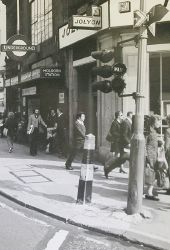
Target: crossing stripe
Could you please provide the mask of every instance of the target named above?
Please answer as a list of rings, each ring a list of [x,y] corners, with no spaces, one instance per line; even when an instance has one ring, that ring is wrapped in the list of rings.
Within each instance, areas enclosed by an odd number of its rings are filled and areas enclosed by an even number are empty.
[[[60,247],[66,238],[68,234],[68,231],[63,230],[59,230],[61,231],[58,231],[50,241],[49,241],[45,250],[59,250]]]

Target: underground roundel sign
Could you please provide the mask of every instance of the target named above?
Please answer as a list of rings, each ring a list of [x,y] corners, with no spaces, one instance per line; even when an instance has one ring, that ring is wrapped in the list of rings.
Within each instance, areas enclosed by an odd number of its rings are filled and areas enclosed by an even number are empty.
[[[18,34],[13,36],[8,39],[7,44],[2,44],[1,47],[1,51],[6,53],[10,58],[16,61],[23,61],[28,54],[28,53],[32,52],[36,52],[36,47],[35,45],[31,45],[24,35]]]

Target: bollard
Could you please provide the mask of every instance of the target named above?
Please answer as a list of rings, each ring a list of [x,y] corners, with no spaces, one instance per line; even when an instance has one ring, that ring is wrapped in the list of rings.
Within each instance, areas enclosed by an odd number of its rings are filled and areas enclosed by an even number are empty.
[[[79,183],[78,189],[77,202],[78,203],[82,204],[91,202],[92,192],[93,174],[94,168],[93,163],[95,144],[95,136],[91,134],[85,136],[85,141],[84,145],[82,162],[81,167]]]

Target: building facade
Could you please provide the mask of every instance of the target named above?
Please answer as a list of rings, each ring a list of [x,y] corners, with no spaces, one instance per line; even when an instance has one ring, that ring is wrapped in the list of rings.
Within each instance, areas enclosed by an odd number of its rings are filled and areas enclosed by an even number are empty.
[[[100,1],[102,10],[102,28],[97,30],[70,28],[68,25],[71,15],[84,15],[94,1],[86,0],[61,1],[39,0],[22,0],[20,3],[20,33],[26,36],[31,43],[37,45],[38,52],[32,53],[19,65],[7,57],[7,78],[5,82],[6,86],[8,105],[8,109],[14,108],[23,114],[28,115],[35,106],[39,105],[42,113],[45,118],[49,107],[56,107],[60,105],[64,110],[68,117],[69,137],[71,141],[75,116],[78,111],[82,111],[86,113],[86,122],[87,132],[95,134],[97,143],[97,147],[103,146],[108,146],[105,138],[114,115],[115,111],[122,110],[125,115],[129,111],[135,111],[135,102],[132,97],[120,98],[117,94],[113,92],[107,94],[92,91],[92,82],[97,79],[92,73],[92,69],[98,62],[91,57],[91,52],[104,49],[115,49],[115,56],[111,63],[122,62],[127,66],[127,72],[125,76],[126,86],[124,93],[132,93],[136,91],[137,79],[137,69],[138,51],[136,38],[139,32],[138,28],[133,28],[134,20],[133,11],[140,9],[140,0],[132,0],[128,1],[120,0]],[[156,26],[156,33],[154,37],[148,32],[147,61],[147,67],[145,89],[144,93],[145,99],[144,113],[148,114],[152,112],[165,116],[170,110],[170,102],[169,71],[168,67],[170,58],[170,36],[169,32],[170,20],[170,14],[167,13]],[[17,0],[9,1],[3,0],[7,8],[7,38],[17,33]],[[164,4],[164,0],[151,0],[147,2],[147,13],[155,4]],[[51,74],[44,76],[42,72],[48,73],[49,69],[61,72],[55,77]],[[170,3],[167,7],[170,9]]]

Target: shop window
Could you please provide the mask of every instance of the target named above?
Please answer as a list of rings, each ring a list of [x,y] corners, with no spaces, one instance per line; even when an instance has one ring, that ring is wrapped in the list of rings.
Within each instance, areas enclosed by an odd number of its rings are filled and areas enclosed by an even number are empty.
[[[36,44],[35,45],[39,44],[53,36],[53,31],[52,26],[53,28],[52,19],[52,0],[34,0],[30,2],[31,6],[31,32],[32,44]]]

